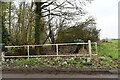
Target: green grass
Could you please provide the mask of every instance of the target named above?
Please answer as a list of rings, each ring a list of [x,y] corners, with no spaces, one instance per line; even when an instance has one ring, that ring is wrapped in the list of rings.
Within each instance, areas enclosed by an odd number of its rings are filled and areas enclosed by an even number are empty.
[[[20,60],[15,60],[14,63],[18,65],[23,64],[33,64],[41,62],[39,61],[41,60],[34,58],[30,58],[32,59],[27,60],[29,59],[24,60],[26,59]]]
[[[113,59],[117,59],[118,60],[119,59],[118,54],[118,40],[110,40],[108,41],[112,43],[102,43],[98,45],[98,54],[99,56],[110,57]]]

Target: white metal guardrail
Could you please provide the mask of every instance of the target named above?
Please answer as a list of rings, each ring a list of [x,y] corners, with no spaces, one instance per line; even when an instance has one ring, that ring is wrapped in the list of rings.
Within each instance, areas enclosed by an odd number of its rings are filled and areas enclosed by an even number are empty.
[[[5,46],[5,48],[10,48],[15,47],[13,48],[20,47],[27,47],[27,56],[5,56],[3,52],[1,56],[2,58],[3,61],[4,59],[5,58],[26,58],[30,59],[28,58],[41,57],[54,56],[89,56],[91,59],[93,55],[97,55],[98,51],[97,50],[97,42],[92,42],[89,40],[88,39],[88,43],[69,43],[55,44],[50,44],[36,45],[29,45],[15,46]],[[83,54],[85,55],[81,54],[67,55],[59,55],[59,47],[57,46],[64,45],[77,45],[80,44],[84,45],[84,44],[88,45],[89,50],[89,54]],[[52,45],[50,46],[55,45],[56,47],[56,55],[32,55],[31,57],[30,52],[30,47],[33,46],[31,47],[40,46],[49,46]],[[92,54],[92,51],[91,44],[95,44],[96,52],[96,54]]]

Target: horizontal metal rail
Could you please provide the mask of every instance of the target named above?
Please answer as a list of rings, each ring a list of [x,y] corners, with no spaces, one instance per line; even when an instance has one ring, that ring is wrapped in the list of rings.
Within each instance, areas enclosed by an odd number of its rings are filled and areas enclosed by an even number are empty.
[[[50,46],[55,45],[72,45],[85,44],[89,44],[87,43],[63,43],[61,44],[49,44],[37,45],[27,45],[15,46],[5,46],[5,48],[9,48],[16,47],[21,47],[34,46],[48,46],[52,45]],[[97,42],[93,42],[90,44],[95,44]]]
[[[60,44],[49,44],[37,45],[28,45],[16,46],[5,46],[5,48],[14,47],[21,47],[34,46],[48,46],[52,45],[50,46],[55,45],[72,45],[85,44],[89,44],[87,43],[64,43]]]
[[[16,48],[19,47],[17,48],[21,47],[25,47],[23,46],[5,46],[5,48],[12,48],[12,47]]]
[[[77,55],[41,55],[29,56],[29,57],[33,58],[31,57],[50,57],[59,56],[57,57],[62,56],[86,56],[84,57],[89,56],[91,55],[87,54],[79,54]],[[27,58],[28,56],[4,56],[4,58],[22,58],[20,57],[24,58]],[[98,54],[92,54],[92,56],[96,56]]]
[[[49,46],[52,45],[50,46],[57,45],[72,45],[85,44],[89,44],[87,43],[64,43],[62,44],[49,44],[37,45],[22,45],[25,46]]]

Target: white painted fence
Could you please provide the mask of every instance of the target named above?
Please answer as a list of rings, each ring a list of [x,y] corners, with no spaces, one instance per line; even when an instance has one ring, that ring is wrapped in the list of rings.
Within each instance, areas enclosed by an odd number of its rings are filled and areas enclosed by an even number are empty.
[[[15,46],[5,46],[5,48],[10,48],[15,47],[13,48],[18,47],[27,47],[27,56],[5,56],[2,52],[1,58],[2,56],[2,60],[4,60],[4,58],[16,58],[14,57],[19,58],[17,57],[22,58],[29,58],[27,59],[34,57],[42,57],[55,56],[85,56],[83,57],[87,56],[91,58],[92,58],[93,55],[98,55],[96,54],[92,54],[92,51],[91,44],[95,44],[96,52],[97,53],[98,53],[97,50],[97,43],[96,42],[92,42],[89,40],[88,39],[88,43],[69,43],[55,44],[50,44],[36,45],[29,45]],[[79,44],[84,45],[84,44],[88,45],[89,49],[89,54],[83,54],[85,55],[81,54],[65,55],[59,55],[59,46],[62,45],[78,45]],[[36,55],[32,56],[34,55],[30,56],[30,47],[33,46],[31,47],[40,46],[49,46],[50,45],[55,45],[56,47],[56,55]]]

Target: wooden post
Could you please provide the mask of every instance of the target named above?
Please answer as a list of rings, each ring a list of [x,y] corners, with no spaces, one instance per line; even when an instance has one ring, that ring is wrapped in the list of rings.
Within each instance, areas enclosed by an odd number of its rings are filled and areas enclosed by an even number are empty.
[[[58,44],[56,44],[56,52],[58,56]]]
[[[91,42],[92,41],[88,40],[88,44],[89,50],[90,58],[92,58],[92,54],[91,47]]]
[[[29,54],[30,56],[29,51],[29,46],[27,46],[27,48],[28,58],[29,60]]]
[[[96,54],[98,54],[97,43],[98,42],[95,42]]]

